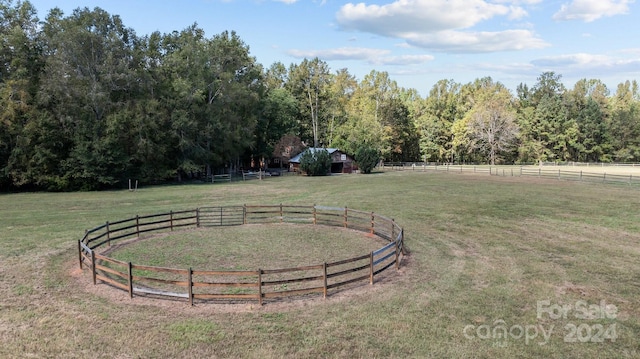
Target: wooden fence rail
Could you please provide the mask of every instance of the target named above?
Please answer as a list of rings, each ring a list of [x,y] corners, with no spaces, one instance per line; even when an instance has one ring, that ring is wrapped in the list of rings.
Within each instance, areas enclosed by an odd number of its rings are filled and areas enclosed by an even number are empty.
[[[367,281],[373,286],[376,275],[395,265],[397,270],[405,253],[403,229],[392,219],[374,213],[339,207],[288,205],[257,205],[202,207],[197,209],[140,216],[106,223],[88,230],[78,244],[78,260],[81,269],[87,268],[91,270],[94,285],[99,281],[128,292],[132,299],[135,295],[149,295],[185,299],[193,306],[194,300],[209,301],[213,300],[229,302],[255,300],[262,305],[265,299],[269,299],[322,293],[325,299],[329,291],[353,283]],[[290,268],[262,269],[249,271],[202,270],[170,268],[124,262],[108,257],[108,251],[113,242],[137,238],[146,233],[176,230],[185,227],[233,226],[260,223],[303,223],[350,228],[371,234],[390,242],[384,246],[367,254],[340,260]]]
[[[495,176],[525,176],[556,179],[561,180],[569,180],[585,182],[608,183],[618,183],[632,185],[640,185],[640,175],[611,173],[603,172],[593,172],[544,168],[536,168],[517,166],[511,166],[507,168],[504,166],[484,166],[462,165],[436,165],[435,164],[417,163],[386,163],[381,167],[385,170],[402,171],[431,171],[457,173],[484,173]],[[561,166],[570,168],[572,166]]]

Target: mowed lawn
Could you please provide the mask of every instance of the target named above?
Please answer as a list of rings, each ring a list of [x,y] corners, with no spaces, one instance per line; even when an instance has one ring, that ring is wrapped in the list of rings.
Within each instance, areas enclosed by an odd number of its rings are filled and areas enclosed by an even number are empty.
[[[138,192],[120,191],[77,193],[0,194],[0,358],[203,358],[207,357],[254,358],[518,358],[636,358],[640,356],[640,191],[637,187],[528,178],[427,172],[391,172],[368,175],[346,175],[318,178],[292,176],[226,184],[141,187]],[[277,203],[336,206],[372,211],[391,217],[405,228],[406,244],[410,251],[398,273],[393,268],[382,282],[332,294],[324,301],[321,296],[259,306],[254,303],[229,305],[201,304],[191,307],[184,302],[129,299],[126,292],[104,295],[111,290],[101,283],[92,291],[90,272],[78,273],[77,242],[89,227],[134,216],[213,205]]]

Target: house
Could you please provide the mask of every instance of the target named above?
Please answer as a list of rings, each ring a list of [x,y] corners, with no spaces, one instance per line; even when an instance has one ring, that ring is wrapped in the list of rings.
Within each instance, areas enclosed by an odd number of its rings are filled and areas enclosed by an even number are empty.
[[[297,172],[299,171],[300,159],[305,151],[310,151],[314,152],[320,150],[326,150],[330,154],[332,161],[331,169],[331,173],[351,173],[358,168],[354,161],[353,157],[335,148],[314,148],[312,147],[305,150],[301,153],[293,157],[289,160],[290,166],[290,170]]]

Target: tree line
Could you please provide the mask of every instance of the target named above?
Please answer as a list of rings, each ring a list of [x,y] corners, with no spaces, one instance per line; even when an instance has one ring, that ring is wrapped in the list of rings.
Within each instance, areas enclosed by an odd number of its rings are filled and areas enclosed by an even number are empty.
[[[360,80],[344,69],[333,71],[321,58],[307,59],[287,66],[279,61],[265,68],[252,57],[248,47],[236,33],[227,31],[209,37],[195,24],[183,30],[139,36],[118,17],[100,9],[78,8],[69,16],[54,8],[41,21],[29,1],[0,0],[0,188],[7,190],[87,190],[120,186],[132,177],[146,184],[186,178],[196,174],[220,173],[297,154],[289,151],[302,141],[306,146],[333,147],[354,155],[360,148],[375,149],[385,161],[420,161],[458,163],[525,163],[545,161],[640,161],[640,92],[636,81],[621,82],[613,95],[599,79],[582,79],[569,89],[565,88],[558,73],[543,72],[532,87],[521,83],[514,93],[488,76],[463,85],[452,80],[439,80],[424,99],[415,89],[403,89],[384,72],[372,71]]]

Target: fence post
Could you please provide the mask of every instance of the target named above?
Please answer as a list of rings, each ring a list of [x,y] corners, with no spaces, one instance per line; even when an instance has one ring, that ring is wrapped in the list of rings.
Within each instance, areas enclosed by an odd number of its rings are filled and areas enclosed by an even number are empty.
[[[325,300],[327,297],[327,265],[326,261],[324,262],[323,263],[323,279],[324,283],[323,288],[323,296]]]
[[[111,247],[110,238],[110,232],[109,223],[107,220],[106,225],[106,231],[108,243],[108,246]]]
[[[313,224],[316,225],[317,223],[317,215],[316,204],[314,204],[313,207]]]
[[[139,215],[136,215],[136,233],[137,237],[140,237],[139,224]]]
[[[373,235],[375,232],[375,228],[374,230],[375,224],[375,217],[374,212],[371,212],[371,228],[370,233]]]
[[[95,253],[92,249],[91,254],[92,268],[92,272],[93,284],[95,285],[97,284],[96,273],[96,264]]]
[[[173,231],[173,212],[171,209],[170,214],[170,231]]]
[[[247,223],[247,208],[245,203],[243,206],[243,224],[246,225]]]
[[[558,180],[562,179],[561,178],[561,171],[562,170],[558,169]]]
[[[196,208],[196,227],[199,228],[200,226],[200,209],[198,208]]]
[[[606,182],[606,172],[604,172],[603,175],[603,183]]]
[[[190,305],[192,306],[194,305],[193,290],[192,270],[191,266],[188,270],[188,293]]]
[[[374,283],[374,262],[373,260],[374,254],[372,250],[370,253],[370,285],[373,285]]]
[[[343,224],[344,228],[348,228],[348,210],[346,206],[344,209],[344,220]]]
[[[262,284],[262,270],[260,269],[258,269],[258,291],[259,305],[261,306],[263,305]]]
[[[131,298],[133,298],[133,288],[132,263],[130,262],[128,262],[128,289],[130,297]]]
[[[223,208],[221,205],[220,210],[220,224],[222,227],[223,223]]]
[[[580,181],[584,180],[583,179],[582,176],[583,178],[583,172],[581,169],[580,174]]]
[[[283,207],[281,202],[280,205],[280,223],[283,223]]]
[[[399,244],[401,240],[402,239],[394,239],[395,245],[395,264],[396,270],[399,270]],[[402,235],[402,231],[401,229],[401,233]]]
[[[390,239],[393,240],[395,240],[395,222],[393,218],[391,221],[391,235]]]
[[[401,252],[404,257],[406,254],[406,252],[404,242],[404,230],[402,227],[401,232]]]
[[[83,268],[82,263],[82,253],[81,240],[78,240],[78,251],[79,267],[82,271]]]

